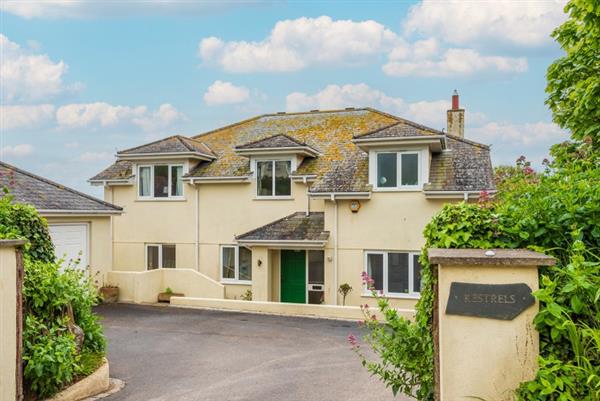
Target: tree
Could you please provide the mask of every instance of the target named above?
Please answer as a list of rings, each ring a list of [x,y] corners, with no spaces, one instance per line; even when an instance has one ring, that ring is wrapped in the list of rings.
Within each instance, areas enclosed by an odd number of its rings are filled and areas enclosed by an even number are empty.
[[[552,35],[566,53],[564,57],[558,59],[548,69],[546,90],[548,97],[546,102],[553,114],[553,120],[560,126],[571,131],[573,139],[590,141],[596,150],[600,148],[600,2],[596,0],[571,0],[565,7],[565,12],[570,14],[569,19],[554,31]]]

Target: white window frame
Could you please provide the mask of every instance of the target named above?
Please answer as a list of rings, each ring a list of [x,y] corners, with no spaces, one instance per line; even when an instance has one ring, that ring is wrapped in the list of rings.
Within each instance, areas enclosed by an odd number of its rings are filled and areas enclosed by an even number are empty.
[[[416,299],[420,298],[420,288],[416,292],[414,288],[414,256],[420,256],[421,252],[409,251],[395,251],[397,250],[381,251],[370,250],[364,252],[364,272],[368,275],[368,255],[383,255],[383,295],[392,298],[405,298]],[[401,253],[408,254],[409,282],[409,293],[394,293],[388,291],[388,253]],[[363,296],[372,296],[371,292],[366,284],[363,287]]]
[[[180,163],[157,163],[155,164],[141,164],[136,166],[137,175],[136,179],[137,183],[137,196],[138,200],[158,200],[162,201],[167,200],[183,200],[185,193],[185,185],[182,185],[182,194],[178,196],[171,195],[172,183],[172,167],[182,167],[182,176],[187,173],[184,164]],[[168,166],[168,189],[169,193],[167,197],[154,197],[154,191],[155,185],[154,181],[155,175],[154,171],[156,166]],[[140,169],[146,167],[150,168],[150,195],[146,196],[142,196],[140,193]]]
[[[233,244],[222,244],[219,248],[219,266],[221,283],[230,284],[234,284],[251,285],[253,280],[239,280],[239,250],[240,246]],[[223,248],[235,248],[234,259],[234,274],[236,276],[232,279],[223,277]],[[251,269],[253,268],[251,260]]]
[[[428,150],[418,149],[404,149],[400,150],[396,149],[381,149],[374,151],[370,151],[369,159],[369,177],[374,191],[381,192],[414,191],[422,189],[424,183],[427,179],[428,173],[425,162]],[[380,187],[378,179],[378,155],[381,154],[396,154],[396,163],[397,185],[394,187]],[[418,168],[417,175],[418,180],[417,185],[402,185],[402,168],[401,166],[403,154],[416,154],[418,159],[417,168]]]
[[[293,199],[293,182],[291,179],[291,174],[296,168],[297,160],[287,157],[282,158],[272,157],[267,158],[253,158],[251,162],[251,170],[254,175],[256,185],[255,192],[255,199]],[[276,178],[275,173],[275,161],[285,161],[290,163],[290,174],[289,178],[290,182],[290,195],[275,195],[275,182]],[[258,168],[256,164],[260,162],[271,162],[273,166],[273,174],[272,181],[273,195],[258,195]]]
[[[162,249],[164,245],[170,245],[175,246],[175,251],[177,254],[177,248],[176,244],[164,243],[148,243],[146,244],[145,245],[145,267],[147,271],[157,270],[159,269],[163,269],[163,249]],[[158,257],[159,267],[156,269],[149,269],[148,262],[148,248],[150,247],[158,247]],[[175,259],[175,268],[177,268],[177,256]],[[172,268],[167,268],[170,269],[174,269]]]

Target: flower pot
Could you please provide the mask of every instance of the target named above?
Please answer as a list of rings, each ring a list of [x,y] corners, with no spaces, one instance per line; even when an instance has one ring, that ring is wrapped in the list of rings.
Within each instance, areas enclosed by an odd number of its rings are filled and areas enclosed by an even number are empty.
[[[182,293],[168,293],[164,292],[158,294],[158,302],[170,303],[170,298],[173,296],[184,296],[184,294]]]
[[[101,287],[100,289],[100,293],[103,303],[114,303],[118,302],[119,296],[119,288],[117,287]]]

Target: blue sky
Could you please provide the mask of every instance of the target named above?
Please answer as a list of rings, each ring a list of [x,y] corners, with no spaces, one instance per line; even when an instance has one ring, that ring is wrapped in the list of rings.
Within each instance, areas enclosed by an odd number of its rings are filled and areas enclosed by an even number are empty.
[[[511,163],[522,154],[538,163],[547,155],[549,146],[569,136],[553,124],[544,102],[545,70],[562,53],[548,35],[564,18],[562,1],[364,2],[213,2],[133,0],[119,2],[82,0],[5,1],[0,5],[1,63],[0,156],[3,160],[94,195],[101,195],[101,189],[89,186],[85,180],[113,162],[115,151],[177,133],[192,135],[262,113],[361,106],[371,106],[441,130],[444,126],[452,90],[459,90],[467,121],[466,137],[491,145],[495,165]]]

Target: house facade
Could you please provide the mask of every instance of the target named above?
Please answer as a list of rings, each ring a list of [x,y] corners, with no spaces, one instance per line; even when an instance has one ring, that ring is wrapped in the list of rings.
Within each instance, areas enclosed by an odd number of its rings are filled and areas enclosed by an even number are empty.
[[[478,198],[481,190],[494,191],[489,148],[464,138],[464,110],[459,109],[457,95],[453,109],[448,111],[449,132],[445,133],[370,108],[263,115],[192,137],[174,136],[118,152],[116,162],[89,180],[94,185],[103,185],[106,201],[123,207],[124,213],[112,219],[112,271],[192,270],[223,285],[225,298],[239,299],[250,290],[255,301],[342,305],[339,285],[348,283],[353,289],[346,298],[346,305],[368,304],[370,296],[361,283],[361,272],[367,272],[375,281],[375,285],[399,307],[412,308],[419,296],[420,284],[419,254],[424,243],[422,231],[429,220],[446,203]]]

